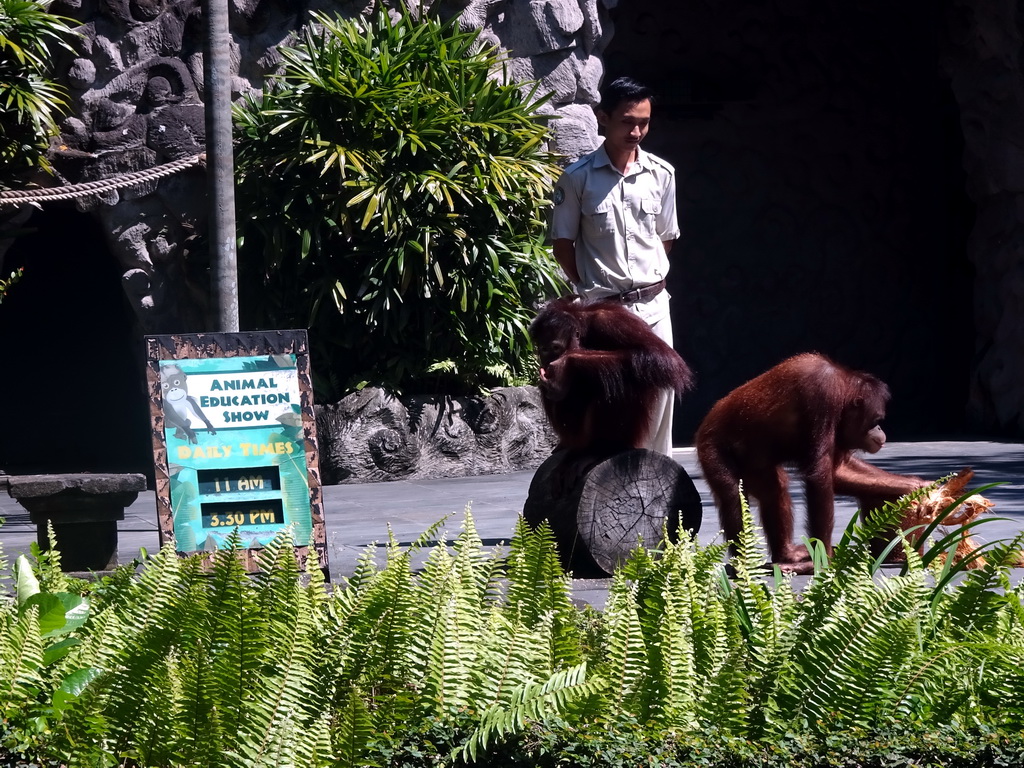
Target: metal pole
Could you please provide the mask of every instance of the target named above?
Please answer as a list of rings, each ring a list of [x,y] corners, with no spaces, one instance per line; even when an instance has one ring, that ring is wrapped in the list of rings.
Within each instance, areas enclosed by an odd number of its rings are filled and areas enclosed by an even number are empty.
[[[206,28],[206,47],[204,57],[204,88],[209,209],[209,234],[214,266],[214,295],[218,311],[218,331],[237,332],[239,327],[233,155],[232,144],[230,46],[228,22],[228,0],[205,0]]]

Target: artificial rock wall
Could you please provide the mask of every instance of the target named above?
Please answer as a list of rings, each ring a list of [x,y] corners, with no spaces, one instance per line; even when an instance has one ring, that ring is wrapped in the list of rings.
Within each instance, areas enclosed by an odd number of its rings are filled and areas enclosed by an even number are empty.
[[[699,370],[698,396],[713,398],[740,381],[739,361],[760,370],[774,361],[765,342],[743,353],[740,342],[758,335],[812,342],[814,334],[850,339],[850,355],[876,371],[882,359],[894,361],[907,384],[926,394],[937,376],[970,370],[969,424],[980,431],[1017,436],[1024,434],[1024,205],[1024,167],[1017,137],[1024,135],[1024,83],[1020,15],[1014,0],[952,0],[941,9],[920,3],[899,8],[898,21],[916,29],[915,13],[942,19],[934,37],[943,76],[952,88],[963,137],[963,167],[976,215],[967,245],[975,292],[941,311],[944,321],[969,329],[968,344],[945,349],[908,332],[897,339],[888,329],[921,321],[899,293],[886,299],[878,311],[887,320],[865,336],[865,325],[840,326],[859,309],[857,298],[906,280],[918,306],[929,307],[925,269],[907,265],[901,248],[868,256],[881,266],[823,283],[823,257],[842,261],[850,247],[845,204],[820,212],[823,195],[806,182],[810,168],[862,210],[867,244],[874,241],[868,200],[874,194],[863,163],[851,152],[835,154],[821,142],[829,131],[859,140],[868,128],[867,151],[891,149],[890,113],[865,113],[873,83],[853,77],[851,91],[829,67],[838,59],[851,74],[892,54],[891,66],[921,72],[929,65],[898,61],[902,46],[829,51],[816,23],[839,12],[805,0],[740,1],[728,8],[707,0],[672,3],[640,0],[435,0],[430,11],[453,17],[508,51],[513,77],[538,80],[550,92],[556,148],[569,160],[594,147],[598,140],[592,109],[605,70],[637,73],[669,97],[658,112],[650,148],[676,159],[685,229],[708,232],[675,247],[675,311],[679,348]],[[64,123],[51,157],[62,183],[93,181],[193,157],[204,148],[201,1],[197,0],[55,0],[51,10],[82,22],[74,53],[57,62],[72,96],[72,115]],[[207,257],[191,247],[205,225],[205,172],[197,165],[156,182],[81,198],[75,205],[100,221],[140,328],[147,332],[185,332],[209,328]],[[280,61],[275,47],[288,40],[311,10],[365,15],[373,0],[234,0],[230,1],[235,95],[260,87]],[[678,69],[687,55],[726,85],[731,69],[746,67],[778,90],[775,113],[739,88],[727,104],[702,101],[705,84]],[[776,184],[761,201],[746,183],[763,180],[767,169],[787,183],[795,179],[813,206],[788,206]],[[767,258],[739,238],[759,226],[756,244],[776,248]],[[823,121],[793,133],[809,103]],[[793,308],[813,304],[820,320],[800,321]],[[880,198],[880,212],[908,203],[898,195]],[[698,419],[707,404],[688,400],[681,411]],[[917,98],[912,77],[901,74],[907,98]],[[406,431],[421,438],[420,424],[410,417]],[[927,281],[971,282],[939,273]],[[671,102],[686,102],[685,111],[672,114]],[[813,233],[824,249],[806,249]]]

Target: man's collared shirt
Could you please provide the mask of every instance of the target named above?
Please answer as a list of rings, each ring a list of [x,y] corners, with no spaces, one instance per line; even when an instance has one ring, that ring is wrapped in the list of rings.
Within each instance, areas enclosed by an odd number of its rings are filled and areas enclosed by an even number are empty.
[[[606,297],[659,282],[666,277],[670,265],[662,242],[678,239],[674,169],[670,164],[638,147],[636,158],[625,175],[613,166],[603,146],[567,167],[556,184],[550,238],[574,241],[576,264],[581,280],[576,286],[578,294],[591,298]],[[668,295],[664,292],[645,305],[637,305],[634,310],[652,324],[668,312]]]

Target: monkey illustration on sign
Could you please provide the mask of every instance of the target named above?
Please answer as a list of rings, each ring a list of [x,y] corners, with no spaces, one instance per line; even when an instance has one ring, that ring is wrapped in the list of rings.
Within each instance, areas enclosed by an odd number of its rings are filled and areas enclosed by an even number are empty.
[[[162,366],[160,373],[164,415],[166,424],[175,427],[175,438],[186,439],[191,443],[197,443],[196,433],[191,426],[192,419],[200,419],[205,425],[210,435],[216,435],[216,429],[203,413],[194,397],[188,395],[186,375],[177,365]]]

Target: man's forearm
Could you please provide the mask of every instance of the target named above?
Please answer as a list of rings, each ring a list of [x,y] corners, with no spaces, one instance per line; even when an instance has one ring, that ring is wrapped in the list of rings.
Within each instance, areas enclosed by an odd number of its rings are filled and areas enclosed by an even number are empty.
[[[574,242],[567,239],[557,239],[553,241],[553,255],[571,282],[575,285],[580,282],[580,276],[577,269],[576,262]]]

